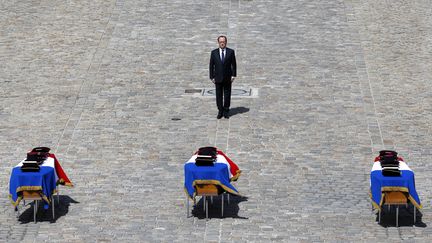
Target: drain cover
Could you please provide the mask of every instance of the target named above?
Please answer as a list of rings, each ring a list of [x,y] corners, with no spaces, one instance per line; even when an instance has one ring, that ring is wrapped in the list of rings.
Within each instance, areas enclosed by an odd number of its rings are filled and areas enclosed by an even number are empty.
[[[208,98],[212,98],[216,96],[216,89],[214,88],[196,88],[192,89],[185,89],[185,94],[181,96],[188,97],[197,97]],[[231,97],[234,98],[257,98],[259,97],[257,88],[249,87],[238,87],[236,88],[232,88],[231,93]]]
[[[177,121],[181,120],[181,118],[180,118],[175,117],[170,120]]]
[[[251,96],[251,89],[232,89],[231,92],[231,96]],[[203,96],[215,96],[216,94],[216,90],[214,89],[205,89]]]
[[[203,91],[200,89],[187,89],[186,88],[185,93],[200,93]]]

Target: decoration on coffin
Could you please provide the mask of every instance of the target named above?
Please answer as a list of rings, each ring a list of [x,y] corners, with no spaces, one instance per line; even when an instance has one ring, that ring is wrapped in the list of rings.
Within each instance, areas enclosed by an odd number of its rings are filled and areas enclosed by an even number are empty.
[[[23,165],[21,166],[21,170],[24,172],[38,172],[40,169],[40,165],[48,158],[49,154],[50,148],[46,147],[36,147],[31,150],[31,151],[27,153],[27,157],[25,161],[23,161]]]
[[[214,147],[201,147],[197,152],[197,156],[195,160],[195,164],[198,166],[213,166],[217,158],[217,149]]]
[[[385,176],[400,176],[401,174],[400,170],[399,169],[399,162],[396,151],[388,150],[383,150],[381,151],[380,152],[379,159],[382,169],[382,174]]]

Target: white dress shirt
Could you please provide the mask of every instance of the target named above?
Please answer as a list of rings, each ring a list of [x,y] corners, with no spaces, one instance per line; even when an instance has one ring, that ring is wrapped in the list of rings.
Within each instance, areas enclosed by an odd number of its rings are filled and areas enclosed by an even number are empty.
[[[226,58],[226,50],[227,49],[223,49],[219,48],[220,59],[222,60],[222,51],[224,51],[225,53],[224,54]]]

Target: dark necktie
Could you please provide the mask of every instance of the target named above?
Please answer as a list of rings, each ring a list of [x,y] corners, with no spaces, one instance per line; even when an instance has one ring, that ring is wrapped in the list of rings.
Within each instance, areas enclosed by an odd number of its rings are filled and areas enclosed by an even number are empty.
[[[222,49],[222,59],[221,57],[222,64],[224,61],[225,57],[224,53],[224,49]]]

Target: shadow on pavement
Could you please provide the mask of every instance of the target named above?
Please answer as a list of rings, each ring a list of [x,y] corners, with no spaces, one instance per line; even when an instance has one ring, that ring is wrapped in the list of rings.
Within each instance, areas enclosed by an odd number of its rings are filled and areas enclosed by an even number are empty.
[[[208,199],[209,204],[208,209],[208,218],[233,218],[247,219],[249,218],[239,216],[239,203],[249,200],[246,197],[230,195],[230,203],[228,204],[227,196],[224,196],[224,206],[223,217],[221,215],[221,196],[213,197],[213,202],[212,204],[209,197]],[[199,219],[205,219],[206,215],[203,207],[204,201],[202,197],[194,207],[192,211],[192,216],[196,217]]]
[[[245,107],[233,107],[235,108],[231,108],[229,112],[229,115],[232,116],[239,114],[240,114],[244,113],[249,112],[250,109]]]
[[[416,220],[414,223],[414,213],[413,208],[416,208],[410,203],[407,207],[403,206],[399,206],[399,213],[398,226],[400,227],[413,226],[426,228],[427,226],[422,220],[422,213],[416,209]],[[381,223],[378,224],[384,227],[396,227],[396,206],[391,206],[390,209],[386,206],[383,205],[381,215]],[[376,217],[376,222],[378,222],[379,216],[377,212]]]
[[[36,216],[36,222],[48,221],[52,223],[56,222],[57,219],[64,216],[68,213],[70,204],[73,203],[80,203],[66,195],[59,195],[59,204],[57,200],[57,196],[54,196],[55,204],[55,218],[53,219],[52,215],[52,211],[51,207],[44,209],[43,203],[39,202],[38,204],[38,208]],[[22,223],[20,224],[33,223],[34,221],[33,213],[34,211],[34,205],[33,201],[29,202],[27,200],[25,210],[19,215],[18,220]]]

